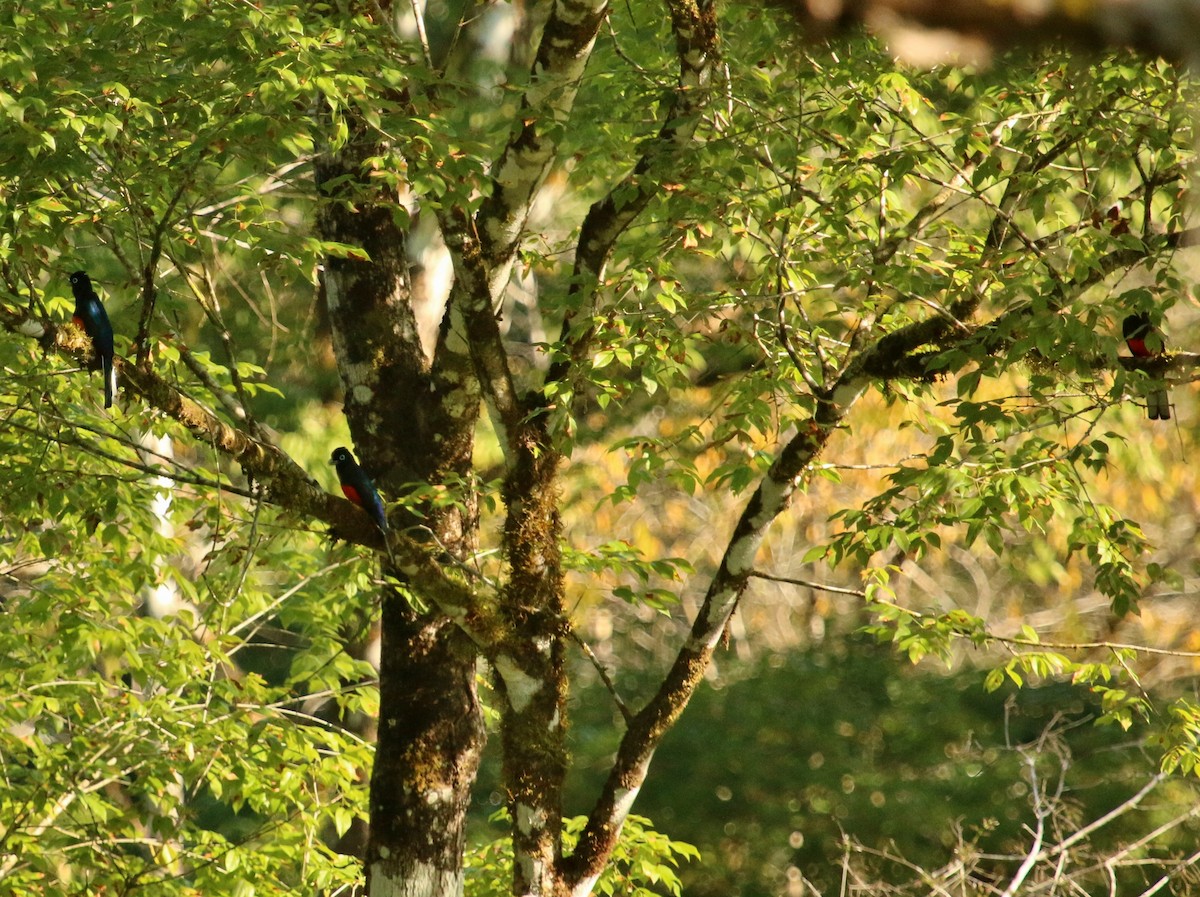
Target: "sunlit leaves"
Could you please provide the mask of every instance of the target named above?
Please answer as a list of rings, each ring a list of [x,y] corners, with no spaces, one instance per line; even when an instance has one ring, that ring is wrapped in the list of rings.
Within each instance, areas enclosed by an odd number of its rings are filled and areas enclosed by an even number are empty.
[[[676,897],[682,893],[682,883],[677,872],[681,863],[700,859],[700,853],[694,845],[672,839],[654,829],[648,819],[632,814],[625,821],[611,861],[595,884],[595,893],[617,897],[650,897],[665,892]],[[511,844],[507,838],[501,838],[474,850],[466,861],[467,876],[464,892],[468,897],[500,897],[506,893],[504,871],[511,866]],[[587,821],[583,816],[563,820],[565,850],[573,849]],[[507,813],[502,811],[493,816],[493,821],[508,821]]]
[[[1200,707],[1194,701],[1181,698],[1170,707],[1168,724],[1161,737],[1161,741],[1166,749],[1161,764],[1165,773],[1180,772],[1195,775],[1200,774]]]
[[[881,622],[866,629],[882,640],[889,641],[914,664],[929,655],[949,663],[952,649],[958,639],[966,639],[980,645],[986,641],[983,621],[959,609],[942,615],[924,615],[912,613],[888,602],[869,604]]]
[[[950,537],[969,548],[980,541],[1002,556],[1020,531],[1055,540],[1060,551],[1084,554],[1094,574],[1096,587],[1109,597],[1119,614],[1134,609],[1145,582],[1135,563],[1149,547],[1140,527],[1093,499],[1081,485],[1092,472],[1103,470],[1109,463],[1110,445],[1104,438],[1082,439],[1068,450],[1040,432],[1037,407],[1025,410],[1021,401],[978,402],[960,401],[954,404],[962,432],[937,436],[922,459],[902,465],[885,477],[889,487],[860,507],[840,510],[831,515],[843,528],[824,551],[815,548],[809,555],[866,564],[879,552],[900,550],[918,559]]]
[[[1170,70],[1109,59],[1078,70],[1031,60],[990,73],[901,71],[871,42],[795,49],[742,7],[725,12],[730,63],[703,96],[698,146],[646,167],[635,166],[677,84],[676,63],[662,18],[632,24],[619,5],[581,84],[574,120],[562,124],[547,208],[535,211],[520,259],[537,284],[545,334],[523,388],[539,381],[542,360],[579,366],[543,394],[565,416],[558,448],[601,437],[628,463],[606,509],[665,490],[741,493],[758,485],[779,444],[876,340],[919,322],[946,322],[915,381],[871,384],[918,423],[918,454],[895,459],[872,499],[822,508],[835,527],[802,547],[806,557],[855,568],[920,560],[950,545],[1011,558],[1014,539],[1030,535],[1081,561],[1119,615],[1133,609],[1159,571],[1139,569],[1148,543],[1137,525],[1090,497],[1088,479],[1112,464],[1114,438],[1092,432],[1104,408],[1138,378],[1109,373],[1118,350],[1113,325],[1127,307],[1164,309],[1179,286],[1163,231],[1184,221],[1180,165],[1191,158],[1191,131]],[[212,893],[337,888],[344,871],[317,845],[322,825],[344,833],[360,806],[365,750],[335,720],[376,710],[370,669],[347,650],[372,623],[373,573],[350,552],[324,550],[257,505],[251,484],[234,500],[212,488],[236,475],[199,445],[180,469],[138,453],[123,433],[165,429],[150,412],[103,420],[84,384],[52,376],[58,362],[6,342],[3,457],[11,531],[2,556],[19,585],[7,596],[5,746],[15,795],[0,817],[14,818],[45,795],[74,803],[41,829],[26,816],[11,835],[45,851],[31,882],[93,849],[131,881],[140,873]],[[370,261],[363,247],[312,239],[311,156],[384,139],[363,161],[372,201],[394,202],[394,221],[410,225],[409,192],[427,209],[475,209],[490,188],[486,172],[511,129],[516,93],[501,85],[473,104],[372,18],[337,20],[301,4],[117,2],[26,15],[0,52],[0,249],[8,301],[66,315],[70,299],[46,272],[77,265],[95,268],[124,342],[132,338],[146,274],[159,290],[151,362],[213,400],[278,396],[267,375],[281,325],[265,296],[287,287],[306,308],[322,260]],[[669,610],[696,563],[647,553],[632,533],[608,532],[595,547],[564,546],[564,566],[616,599]],[[962,608],[931,614],[900,608],[876,581],[869,590],[878,634],[914,661],[990,642],[982,621]],[[571,252],[586,205],[631,173],[618,206],[652,183],[657,193],[616,247],[595,291],[570,291]],[[1070,675],[1101,693],[1108,717],[1125,725],[1138,710],[1134,691],[1109,667],[1077,665],[1027,630],[988,685]],[[670,843],[650,842],[650,852],[620,858],[621,887],[676,889]],[[462,495],[449,487],[389,499],[447,507]],[[143,834],[125,803],[164,793]],[[157,589],[180,599],[168,617],[144,611]],[[93,845],[86,825],[102,823],[127,843]],[[848,436],[870,442],[872,422],[850,414]],[[216,340],[252,333],[240,351],[215,352]],[[157,485],[150,477],[172,471],[193,481]],[[1143,259],[1144,282],[1119,283]],[[151,509],[167,493],[174,502],[168,515]],[[293,335],[283,351],[303,351],[306,338]],[[313,858],[301,872],[288,850]]]
[[[682,580],[685,575],[695,572],[692,564],[684,558],[664,558],[648,559],[629,541],[611,541],[586,551],[564,548],[564,566],[569,570],[603,575],[615,579],[632,580],[633,584],[618,584],[613,587],[611,594],[627,602],[645,605],[664,612],[678,603],[678,592],[670,585]]]
[[[306,537],[287,534],[269,516],[218,509],[209,496],[138,469],[151,458],[163,473],[173,470],[161,457],[88,430],[58,432],[59,446],[19,427],[28,412],[9,410],[4,431],[9,486],[3,500],[5,532],[0,544],[6,626],[0,636],[0,683],[6,696],[0,715],[0,753],[5,783],[0,797],[6,828],[5,882],[15,892],[60,893],[85,873],[92,888],[105,889],[136,878],[155,879],[157,892],[289,893],[312,879],[298,873],[298,862],[332,887],[359,880],[358,868],[325,848],[320,835],[361,811],[370,747],[330,721],[341,711],[372,710],[371,673],[348,659],[335,635],[363,606],[354,557],[322,558]],[[92,451],[62,451],[84,433]],[[297,675],[288,679],[285,656]]]
[[[951,545],[1007,557],[1023,538],[1043,541],[1064,562],[1075,556],[1119,615],[1133,610],[1151,578],[1139,568],[1150,545],[1138,526],[1091,497],[1090,480],[1111,467],[1114,434],[1093,432],[1106,408],[1127,391],[1115,323],[1129,307],[1169,308],[1179,283],[1168,253],[1138,228],[1147,221],[1181,223],[1178,191],[1143,179],[1151,169],[1182,176],[1177,162],[1189,153],[1191,126],[1180,106],[1174,73],[1108,60],[1086,67],[1019,59],[1020,79],[985,73],[898,71],[869,44],[855,45],[858,55],[783,51],[760,20],[746,26],[733,11],[727,27],[756,63],[731,69],[721,99],[706,112],[704,176],[671,178],[648,212],[648,225],[629,232],[614,260],[605,299],[617,318],[596,313],[584,324],[595,334],[586,390],[610,419],[671,400],[685,376],[710,386],[709,413],[663,434],[643,418],[614,445],[625,458],[627,479],[610,497],[624,502],[668,485],[690,494],[702,487],[739,491],[756,486],[791,421],[812,413],[818,388],[855,360],[854,349],[914,323],[968,315],[927,351],[929,381],[878,383],[890,400],[908,405],[928,436],[923,455],[898,464],[873,500],[829,512],[838,529],[826,543],[806,547],[805,559],[862,566],[896,554],[918,561]],[[687,334],[689,352],[658,368],[674,350],[662,332]],[[655,343],[631,340],[632,325],[646,321]],[[1135,263],[1154,283],[1127,274]]]

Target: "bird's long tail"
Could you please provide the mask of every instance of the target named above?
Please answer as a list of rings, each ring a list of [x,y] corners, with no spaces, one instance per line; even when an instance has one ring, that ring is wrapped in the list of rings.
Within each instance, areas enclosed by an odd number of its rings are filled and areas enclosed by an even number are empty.
[[[1154,389],[1147,394],[1147,412],[1150,420],[1169,420],[1171,417],[1169,401],[1169,395],[1166,389]]]
[[[117,389],[116,370],[111,356],[101,355],[101,362],[102,370],[104,381],[104,407],[109,409],[112,405],[113,399]]]

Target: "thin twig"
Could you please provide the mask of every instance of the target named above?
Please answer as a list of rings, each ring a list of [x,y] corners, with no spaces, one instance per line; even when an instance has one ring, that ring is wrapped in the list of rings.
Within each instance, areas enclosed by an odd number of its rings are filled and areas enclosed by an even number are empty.
[[[866,597],[866,591],[835,586],[817,582],[788,577],[757,571],[751,571],[750,576],[755,578],[798,586],[833,593],[849,595],[862,598]]]
[[[607,672],[591,648],[572,627],[568,632],[570,637],[580,648],[593,665],[606,688],[610,693],[627,726],[633,722],[633,715],[617,691],[615,686]]]
[[[1175,869],[1158,879],[1152,886],[1141,893],[1138,897],[1151,897],[1158,892],[1169,883],[1173,876],[1181,870],[1188,868],[1200,860],[1200,849],[1178,863]]]
[[[49,437],[37,428],[27,426],[13,420],[8,420],[7,425],[26,433],[47,438],[54,443],[72,445],[93,456],[145,474],[167,478],[174,482],[210,488],[232,493],[247,498],[255,498],[254,493],[231,484],[207,478],[189,471],[176,464],[176,469],[170,470],[133,461],[102,449],[96,443],[62,432]],[[140,451],[146,451],[145,447],[137,444],[118,434],[104,433],[85,424],[75,422],[70,425],[76,430],[90,431]]]
[[[410,0],[418,38],[427,69],[431,72],[435,71],[435,68],[425,27],[424,15],[420,0]]]

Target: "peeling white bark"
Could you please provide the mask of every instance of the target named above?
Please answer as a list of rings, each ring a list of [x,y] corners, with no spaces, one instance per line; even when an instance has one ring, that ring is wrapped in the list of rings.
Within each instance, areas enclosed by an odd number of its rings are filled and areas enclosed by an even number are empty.
[[[199,623],[202,618],[198,608],[183,599],[171,573],[160,556],[153,559],[156,584],[148,587],[142,595],[146,614],[157,619],[179,616],[182,610],[188,611],[192,622],[197,625],[196,635],[203,639],[205,632]],[[152,480],[158,490],[151,502],[150,508],[155,520],[155,531],[168,538],[174,537],[174,527],[170,517],[175,482],[167,476],[155,476]],[[138,440],[147,451],[140,460],[149,465],[158,464],[174,457],[172,439],[168,436],[158,437],[146,431]]]
[[[571,0],[558,0],[555,4],[555,15],[562,21],[573,24],[577,24],[581,22],[596,9],[600,8],[605,4],[571,2]]]
[[[519,871],[523,881],[528,882],[533,882],[537,880],[537,869],[533,857],[528,854],[522,853],[518,853],[515,857],[515,861],[519,868]],[[526,896],[531,897],[531,895]]]
[[[613,826],[618,834],[632,809],[640,790],[640,784],[646,777],[653,754],[651,751],[637,767],[636,779],[639,784],[631,788],[618,790],[609,823]],[[571,890],[571,897],[588,897],[592,892],[600,876],[599,872],[580,880]]]
[[[497,186],[492,201],[485,204],[477,224],[488,246],[490,295],[494,304],[500,300],[511,275],[513,252],[529,217],[530,211],[558,149],[558,145],[547,138],[544,123],[565,121],[570,115],[581,78],[592,50],[607,0],[589,0],[582,2],[558,1],[543,33],[544,46],[540,48],[532,79],[525,94],[517,120],[528,122],[512,139],[500,157],[492,173]],[[571,29],[582,28],[591,19],[598,25],[587,35],[570,34]],[[567,34],[557,37],[564,23],[569,26]]]
[[[395,870],[385,859],[381,862],[377,862],[371,866],[369,897],[461,897],[463,889],[463,878],[461,872],[454,870],[443,870],[429,864],[415,863],[403,869]]]
[[[323,266],[322,270],[325,293],[328,310],[332,313],[340,306],[340,279],[333,275],[327,266]]]
[[[16,331],[26,336],[36,338],[41,338],[46,332],[45,328],[40,322],[33,318],[25,318],[16,325]]]
[[[618,791],[613,816],[613,822],[619,829],[630,813],[640,791],[640,785],[631,788]],[[638,782],[643,781],[648,770],[649,758],[646,758],[639,771]]]
[[[524,673],[511,657],[500,655],[493,660],[493,666],[503,682],[510,705],[516,713],[522,713],[527,708],[534,697],[543,685],[539,680]]]
[[[493,306],[500,306],[512,276],[512,271],[515,257],[510,255],[502,264],[497,265],[489,271],[488,284],[488,290]],[[528,208],[519,219],[510,219],[507,223],[499,222],[503,225],[498,235],[496,245],[515,245],[523,230],[528,216]]]
[[[531,834],[535,829],[540,830],[546,828],[547,818],[544,809],[536,808],[524,804],[518,803],[515,808],[515,823],[518,831],[525,835]]]
[[[443,239],[434,214],[414,214],[406,246],[409,260],[413,311],[416,319],[420,344],[427,363],[432,363],[440,326],[453,283],[454,274],[453,261]]]
[[[696,654],[713,650],[722,637],[726,622],[739,597],[739,592],[735,589],[730,588],[715,594],[707,605],[707,612],[704,619],[703,631],[700,636],[691,634],[682,649]],[[756,544],[761,544],[761,538]]]
[[[600,873],[596,873],[581,880],[571,891],[571,897],[588,897],[591,893],[599,877]]]
[[[866,378],[856,378],[840,384],[834,389],[833,402],[844,412],[848,410],[855,403],[865,390],[867,383]]]
[[[731,575],[739,577],[749,572],[753,567],[755,558],[762,541],[762,533],[763,527],[756,521],[753,534],[740,540],[731,547],[726,555],[726,568]],[[768,479],[762,483],[762,488],[778,492],[780,485]]]

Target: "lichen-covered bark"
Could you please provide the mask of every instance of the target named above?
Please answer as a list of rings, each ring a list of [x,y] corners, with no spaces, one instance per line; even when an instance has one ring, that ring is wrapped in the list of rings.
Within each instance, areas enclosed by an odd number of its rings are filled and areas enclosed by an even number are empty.
[[[322,157],[314,164],[319,197],[318,227],[322,238],[362,250],[327,260],[322,279],[338,366],[345,389],[345,412],[361,463],[387,498],[399,496],[412,483],[442,484],[448,477],[469,480],[479,400],[479,386],[467,358],[443,346],[432,359],[422,343],[410,288],[405,234],[397,224],[398,196],[369,178],[363,160],[383,153],[381,139],[358,121],[346,146]],[[464,617],[470,602],[444,602],[445,591],[423,592],[428,573],[392,551],[380,556],[385,571],[407,588],[386,587],[382,596],[380,686],[380,714],[371,789],[367,868],[369,894],[453,897],[461,893],[465,815],[485,736],[475,686],[476,647],[451,620],[450,612]],[[417,543],[427,543],[436,557],[466,558],[477,543],[478,512],[475,495],[467,491],[453,507],[392,512],[392,527]],[[410,588],[432,609],[417,611],[406,593]]]
[[[594,841],[589,861],[566,867],[561,852],[561,791],[566,768],[565,732],[566,681],[563,666],[564,607],[558,542],[560,534],[555,484],[559,459],[551,433],[552,410],[542,406],[544,392],[516,398],[492,311],[503,278],[497,277],[515,246],[513,227],[540,176],[542,132],[536,119],[527,123],[503,156],[496,192],[478,214],[479,227],[458,232],[483,234],[478,242],[465,235],[455,249],[459,278],[457,286],[476,366],[505,444],[508,470],[504,491],[507,513],[504,540],[509,576],[501,607],[510,634],[491,657],[506,704],[502,718],[504,777],[513,824],[514,895],[564,895],[601,869],[610,856],[620,824],[631,807],[636,787],[621,799],[622,810],[610,818],[611,839]],[[570,307],[583,307],[591,298],[617,240],[661,188],[654,168],[690,147],[716,52],[716,27],[712,4],[670,3],[681,67],[679,86],[657,138],[635,164],[633,171],[588,212],[578,244]],[[549,382],[573,377],[574,366],[586,357],[590,334],[583,334],[548,374]],[[569,32],[578,47],[586,46],[577,27]],[[555,35],[548,26],[542,46]],[[703,668],[702,660],[694,670],[697,680]]]
[[[503,492],[508,510],[503,543],[510,574],[502,598],[502,612],[510,634],[492,658],[500,692],[505,700],[501,729],[504,780],[513,824],[512,832],[514,856],[513,894],[521,895],[550,895],[556,893],[556,867],[561,851],[562,788],[567,765],[565,741],[567,682],[563,656],[565,612],[560,548],[561,524],[554,485],[560,458],[542,427],[545,418],[537,418],[523,428],[519,439],[526,448],[506,479]]]
[[[493,166],[491,191],[473,217],[458,209],[446,209],[441,214],[442,229],[454,263],[455,281],[450,302],[463,319],[469,351],[510,469],[516,463],[520,447],[514,440],[527,411],[515,391],[495,312],[510,279],[512,266],[530,210],[557,156],[562,123],[569,117],[579,83],[607,9],[607,0],[557,0],[544,27],[516,121],[521,123]]]
[[[450,298],[452,310],[462,318],[465,338],[475,375],[481,386],[507,465],[511,467],[517,454],[517,445],[512,440],[526,414],[514,384],[496,315],[494,311],[489,272],[474,234],[476,230],[473,221],[458,213],[446,213],[442,218],[445,239],[454,263],[455,281]]]
[[[344,412],[355,436],[393,431],[399,412],[410,411],[417,413],[403,433],[386,440],[371,439],[358,447],[359,460],[378,481],[386,481],[412,446],[404,442],[420,442],[425,427],[423,403],[413,403],[410,397],[419,390],[428,376],[408,289],[405,234],[395,225],[394,212],[398,199],[384,187],[364,184],[363,162],[371,154],[381,150],[367,135],[360,135],[337,153],[319,157],[314,166],[321,202],[316,223],[323,238],[362,249],[351,257],[327,257],[321,279],[339,371],[344,389]]]
[[[456,897],[462,890],[463,817],[485,737],[475,687],[475,653],[472,644],[443,616],[414,612],[403,595],[390,588],[383,595],[382,622],[384,641],[380,672],[380,713],[375,762],[371,777],[370,834],[367,855],[369,895],[402,895],[414,897]]]
[[[503,542],[509,577],[501,596],[502,632],[488,652],[504,702],[501,729],[504,780],[513,821],[513,894],[546,895],[563,892],[558,867],[561,856],[561,791],[566,768],[566,679],[562,654],[565,613],[559,541],[561,535],[555,487],[559,458],[545,412],[537,413],[540,395],[517,396],[494,312],[507,282],[529,209],[558,151],[553,134],[570,112],[574,94],[607,6],[603,0],[558,0],[546,24],[518,119],[520,126],[494,167],[492,191],[472,221],[454,210],[443,214],[443,230],[455,261],[456,281],[451,299],[462,318],[471,356],[506,456],[504,495],[507,512]],[[600,215],[589,216],[580,246],[582,270],[593,272],[595,284],[616,239],[641,210],[657,188],[648,187],[629,203],[613,204]],[[663,132],[677,127],[674,114]]]
[[[561,790],[566,767],[563,579],[559,547],[560,527],[555,486],[559,456],[542,415],[530,416],[531,402],[517,394],[494,310],[504,292],[530,209],[558,153],[557,136],[572,107],[577,87],[607,8],[607,0],[557,0],[545,25],[517,120],[520,124],[493,167],[491,192],[471,219],[459,209],[442,212],[443,233],[454,260],[456,279],[450,300],[462,322],[473,367],[505,454],[506,475],[503,495],[507,510],[503,542],[509,576],[500,596],[499,621],[486,648],[503,701],[501,731],[505,785],[513,820],[514,894],[555,894],[561,831]]]
[[[569,116],[581,77],[608,6],[608,0],[556,0],[542,35],[517,120],[521,125],[494,165],[492,192],[477,214],[482,255],[490,276],[490,293],[496,298],[507,285],[513,257],[535,196],[558,153],[559,124]]]

